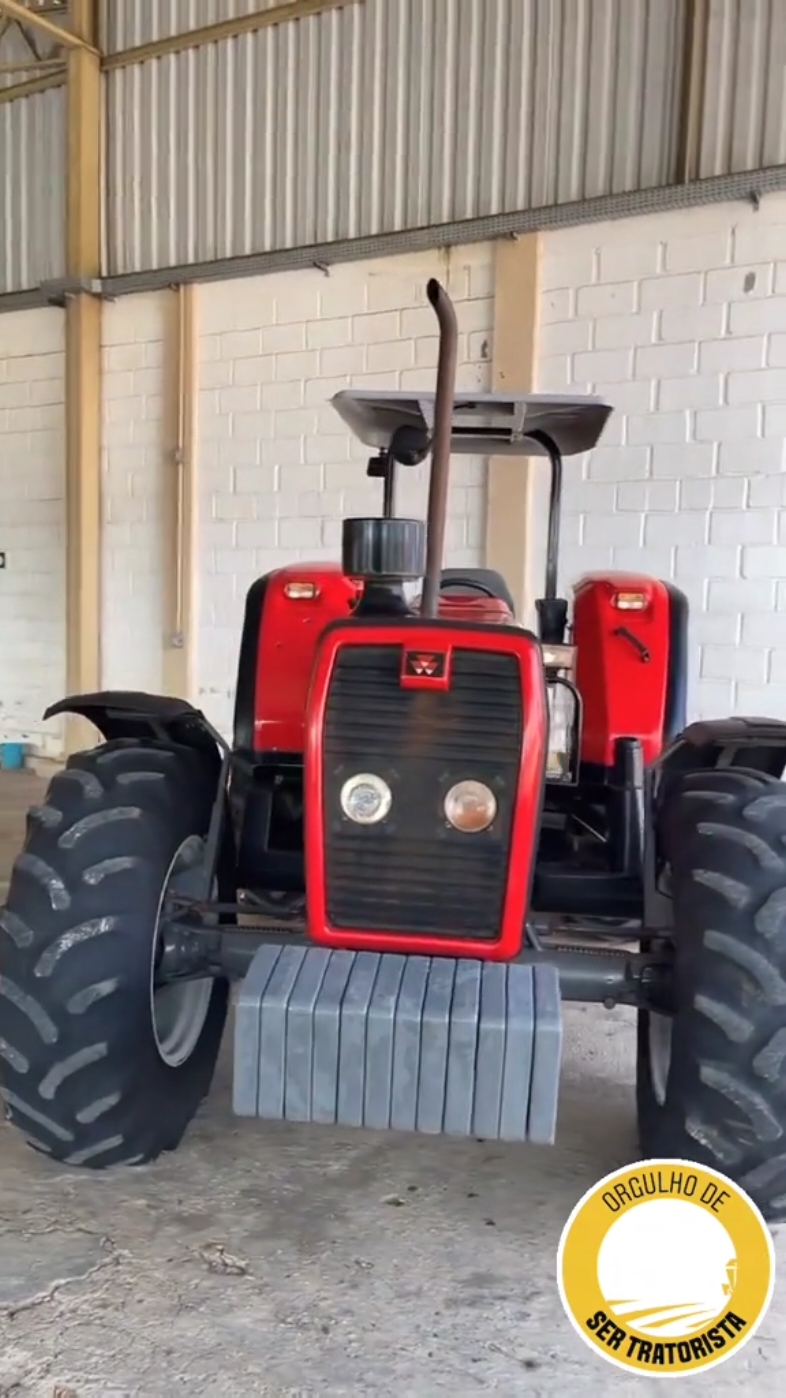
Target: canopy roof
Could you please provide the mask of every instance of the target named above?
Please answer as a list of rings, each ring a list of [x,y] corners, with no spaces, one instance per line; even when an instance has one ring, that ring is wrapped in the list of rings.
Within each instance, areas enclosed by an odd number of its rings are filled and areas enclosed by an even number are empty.
[[[451,450],[458,454],[534,456],[548,454],[543,444],[529,438],[534,430],[551,437],[563,456],[587,452],[596,445],[613,408],[598,397],[539,394],[464,393],[455,393]],[[331,403],[359,440],[368,446],[383,450],[387,448],[396,429],[402,426],[416,427],[431,435],[435,393],[388,392],[344,390],[333,396]]]

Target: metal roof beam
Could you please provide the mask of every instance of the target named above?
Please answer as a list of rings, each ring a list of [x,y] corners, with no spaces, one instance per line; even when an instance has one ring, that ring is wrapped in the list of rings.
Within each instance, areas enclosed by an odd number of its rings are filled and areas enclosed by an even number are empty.
[[[65,62],[58,71],[46,70],[43,75],[5,87],[0,87],[0,105],[36,95],[51,89],[65,86],[66,76]]]
[[[688,0],[685,7],[682,49],[682,76],[677,143],[677,179],[688,183],[699,178],[701,169],[701,152],[708,53],[708,38],[710,11],[709,0]]]
[[[282,25],[340,8],[344,8],[364,2],[364,0],[289,0],[289,2],[169,36],[134,47],[105,55],[102,60],[102,69],[109,70],[130,66],[205,45],[239,37],[273,26]]]
[[[60,26],[55,23],[44,14],[29,8],[18,0],[0,0],[0,13],[22,25],[46,36],[62,47],[74,49],[81,49],[95,53],[99,51],[78,33]]]
[[[0,62],[0,75],[6,76],[21,73],[46,73],[65,70],[65,60],[61,58],[31,59],[27,61],[5,62]]]

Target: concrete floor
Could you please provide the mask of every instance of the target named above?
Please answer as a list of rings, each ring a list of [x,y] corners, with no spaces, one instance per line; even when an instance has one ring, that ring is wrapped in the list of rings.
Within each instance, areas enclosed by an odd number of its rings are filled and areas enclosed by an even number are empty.
[[[569,1006],[559,1145],[552,1149],[525,1148],[279,1126],[234,1120],[230,1111],[230,1066],[226,1057],[211,1097],[179,1153],[147,1168],[107,1174],[59,1170],[28,1150],[9,1128],[0,1127],[0,1398],[168,1398],[179,1393],[218,1398],[281,1394],[463,1395],[486,1390],[512,1395],[631,1394],[660,1389],[657,1381],[624,1375],[590,1355],[564,1318],[555,1290],[555,1253],[561,1227],[580,1194],[603,1174],[635,1158],[631,1016]],[[693,1392],[782,1394],[786,1364],[786,1294],[780,1285],[763,1329],[730,1363],[692,1380]],[[41,791],[34,777],[0,775],[0,893],[22,830],[22,811]],[[781,1266],[786,1263],[784,1237],[775,1238]]]

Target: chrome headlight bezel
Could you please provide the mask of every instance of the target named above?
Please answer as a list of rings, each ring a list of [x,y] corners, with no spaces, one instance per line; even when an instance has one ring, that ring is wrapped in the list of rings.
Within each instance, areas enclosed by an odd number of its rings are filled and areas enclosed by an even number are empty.
[[[393,793],[388,783],[375,773],[359,772],[346,779],[340,790],[339,801],[344,816],[354,824],[362,826],[373,826],[383,821],[389,813],[392,805]],[[374,793],[378,799],[378,805],[370,811],[364,812],[362,806],[353,806],[352,799],[364,787]]]
[[[443,802],[443,809],[446,820],[451,828],[462,834],[478,834],[486,832],[493,824],[498,814],[498,800],[492,788],[478,779],[466,778],[453,784],[446,793]],[[470,813],[463,824],[457,819],[455,811],[451,815],[451,805],[454,805],[463,798],[476,801],[478,809],[475,818]],[[485,805],[485,814],[481,814],[479,809],[480,805]]]

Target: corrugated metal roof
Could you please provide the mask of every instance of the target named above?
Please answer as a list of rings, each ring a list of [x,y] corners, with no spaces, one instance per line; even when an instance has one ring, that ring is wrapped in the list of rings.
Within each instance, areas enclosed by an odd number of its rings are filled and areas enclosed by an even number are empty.
[[[703,109],[703,120],[699,176],[706,177],[786,163],[786,0],[710,0],[707,68]]]
[[[0,102],[0,294],[37,286],[43,280],[64,275],[65,183],[65,102],[63,89],[55,89],[14,101]],[[11,21],[0,37],[0,64],[17,65],[33,62],[34,53],[17,25]],[[34,70],[0,73],[0,90],[34,79],[40,75]],[[54,48],[47,39],[36,48],[46,58]]]
[[[110,53],[192,30],[250,13],[263,11],[281,5],[285,0],[101,0],[99,21],[102,52]]]
[[[65,90],[58,88],[23,99],[0,104],[0,294],[37,286],[44,280],[62,277],[65,271]]]
[[[113,275],[369,238],[521,212],[563,208],[582,200],[656,189],[677,179],[677,134],[686,0],[361,0],[344,8],[110,73],[106,79],[106,271]],[[698,175],[711,177],[786,163],[786,0],[708,0],[708,44]],[[60,90],[0,105],[0,294],[63,275],[64,175],[64,96]],[[110,52],[278,4],[271,0],[103,0],[104,44]],[[9,30],[0,51],[5,62],[25,59],[22,37]]]
[[[111,274],[376,234],[654,186],[673,179],[683,0],[369,0],[357,5],[107,74],[108,270]],[[116,0],[106,8],[107,42],[123,47],[251,9],[247,1]]]

